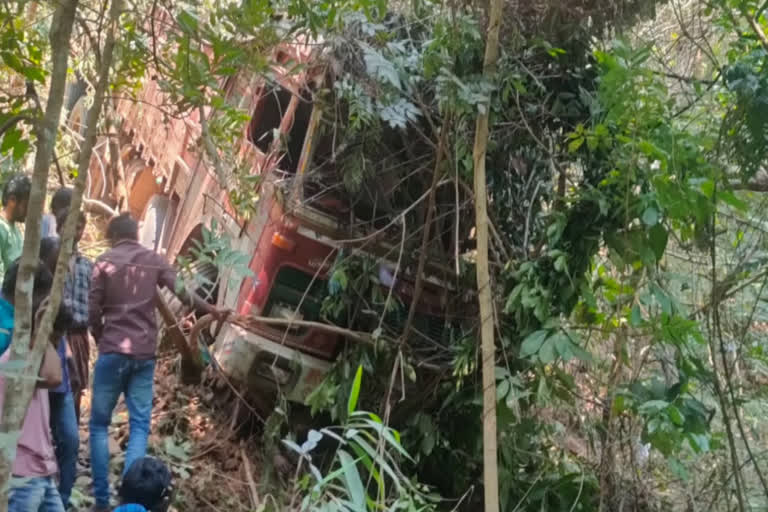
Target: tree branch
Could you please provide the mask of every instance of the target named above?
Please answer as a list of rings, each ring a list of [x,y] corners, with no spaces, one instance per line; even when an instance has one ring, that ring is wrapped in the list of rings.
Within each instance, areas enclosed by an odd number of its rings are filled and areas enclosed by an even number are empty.
[[[21,114],[12,117],[5,121],[0,127],[0,136],[2,136],[6,131],[15,126],[18,122],[23,121],[32,122],[33,120],[32,118],[26,115]]]
[[[759,23],[755,18],[751,16],[747,13],[745,13],[745,17],[746,17],[751,27],[755,32],[759,40],[766,51],[768,51],[768,38]]]

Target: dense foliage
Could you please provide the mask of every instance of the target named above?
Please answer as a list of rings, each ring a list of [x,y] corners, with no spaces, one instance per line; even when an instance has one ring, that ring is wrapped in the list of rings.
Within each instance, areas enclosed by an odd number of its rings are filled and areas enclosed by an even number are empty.
[[[284,444],[299,460],[285,503],[316,510],[373,510],[382,505],[406,510],[479,509],[482,480],[482,424],[474,282],[472,147],[475,117],[490,96],[491,130],[487,158],[497,356],[498,438],[503,510],[748,510],[768,507],[765,454],[757,446],[763,438],[766,309],[764,290],[768,261],[764,239],[768,111],[766,7],[750,0],[642,2],[544,2],[531,6],[506,5],[503,38],[498,71],[488,80],[482,76],[485,13],[481,5],[420,2],[288,2],[132,2],[123,14],[111,84],[113,98],[132,97],[152,79],[167,93],[166,116],[203,119],[200,146],[245,220],[255,211],[260,180],[231,153],[250,114],[228,100],[225,84],[239,73],[255,73],[271,81],[269,51],[276,43],[307,35],[317,41],[330,78],[313,100],[328,107],[322,129],[326,145],[309,177],[318,187],[339,186],[356,200],[352,210],[366,227],[399,242],[388,256],[402,279],[413,280],[421,258],[429,260],[428,272],[450,288],[438,329],[380,284],[381,260],[353,247],[338,254],[323,306],[324,320],[373,334],[375,348],[349,343],[334,370],[308,400],[313,413],[339,425]],[[27,166],[36,144],[34,128],[43,111],[37,95],[50,78],[48,6],[21,2],[0,9],[0,122],[2,173]],[[83,2],[72,40],[71,83],[85,84],[89,98],[99,65],[106,4]],[[82,135],[65,122],[57,140],[55,168],[72,173]],[[199,247],[216,264],[239,258],[212,234],[218,247]],[[312,458],[321,439],[336,441],[325,465]],[[105,133],[120,122],[109,104],[102,118]],[[427,252],[418,250],[426,231]]]

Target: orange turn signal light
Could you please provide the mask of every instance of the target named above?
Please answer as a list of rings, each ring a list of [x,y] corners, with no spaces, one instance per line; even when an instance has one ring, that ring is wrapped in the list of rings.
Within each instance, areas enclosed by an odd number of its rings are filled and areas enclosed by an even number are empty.
[[[272,242],[273,245],[284,250],[291,251],[295,248],[296,242],[288,238],[277,232],[273,233]]]

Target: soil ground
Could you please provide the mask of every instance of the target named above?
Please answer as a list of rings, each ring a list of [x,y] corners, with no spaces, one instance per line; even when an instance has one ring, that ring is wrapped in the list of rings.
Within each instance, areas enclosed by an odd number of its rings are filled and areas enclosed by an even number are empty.
[[[227,411],[213,407],[213,391],[206,386],[186,386],[178,383],[175,356],[168,355],[159,358],[155,379],[155,394],[148,453],[159,458],[168,464],[174,476],[175,497],[172,509],[180,512],[201,510],[242,511],[255,509],[254,497],[255,485],[259,476],[259,448],[255,442],[239,440]],[[83,416],[80,428],[80,453],[76,486],[72,499],[73,511],[86,511],[93,504],[88,442],[88,419],[90,415],[90,391],[83,398]],[[114,494],[123,466],[123,459],[129,431],[128,414],[122,398],[114,412],[110,433],[110,477]]]

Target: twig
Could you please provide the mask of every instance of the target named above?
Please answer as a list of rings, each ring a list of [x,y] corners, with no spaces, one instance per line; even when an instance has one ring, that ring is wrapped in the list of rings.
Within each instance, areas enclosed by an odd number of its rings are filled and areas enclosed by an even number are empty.
[[[406,221],[404,216],[402,219],[402,231],[401,240],[397,263],[389,288],[386,300],[385,301],[383,309],[383,313],[380,317],[378,328],[381,329],[388,309],[394,287],[395,287],[401,266],[402,256],[403,255],[406,237]]]
[[[431,186],[429,192],[429,199],[424,223],[421,246],[415,279],[414,289],[409,312],[401,337],[401,344],[408,337],[409,331],[415,315],[418,302],[422,291],[423,283],[423,275],[425,264],[428,254],[429,238],[435,205],[435,197],[440,175],[440,168],[443,161],[443,152],[447,135],[450,116],[446,115],[443,119],[436,157]]]
[[[713,382],[720,405],[727,436],[733,466],[739,512],[746,512],[743,493],[743,485],[735,440],[729,417],[727,402],[718,373],[715,369],[713,373]],[[712,282],[711,299],[712,317],[709,336],[709,346],[714,366],[715,362],[715,334],[718,328],[719,322],[718,310],[720,297],[717,290],[716,238],[713,236],[711,241],[710,248]],[[712,214],[711,224],[713,234],[716,229],[716,209]],[[717,195],[716,185],[712,197],[712,201],[716,206]]]
[[[261,502],[252,474],[251,467],[249,460],[243,448],[241,446],[240,452],[244,467],[249,488],[252,505],[253,508],[258,510],[260,506]]]
[[[762,45],[767,52],[768,50],[768,36],[763,32],[762,28],[756,19],[751,16],[747,13],[745,13],[745,17],[746,17],[750,25],[755,32]]]
[[[753,453],[744,429],[743,423],[740,416],[732,380],[731,366],[728,364],[724,340],[723,338],[719,313],[719,308],[716,303],[713,308],[713,312],[715,319],[714,325],[719,342],[720,353],[725,375],[726,383],[731,400],[731,404],[734,410],[734,416],[744,445],[748,455],[753,462],[754,468],[763,488],[766,497],[768,497],[768,484],[759,465],[753,455]]]
[[[529,204],[525,222],[524,239],[522,250],[526,260],[528,258],[528,241],[530,225],[530,221],[532,213],[532,209],[540,186],[542,181],[538,181],[535,188]]]

